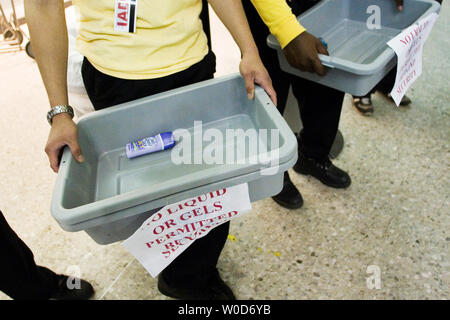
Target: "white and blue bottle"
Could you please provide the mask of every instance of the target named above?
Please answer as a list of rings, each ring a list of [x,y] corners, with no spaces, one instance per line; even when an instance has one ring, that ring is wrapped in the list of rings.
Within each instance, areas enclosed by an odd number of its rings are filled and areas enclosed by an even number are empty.
[[[133,158],[147,154],[164,150],[172,148],[175,144],[175,140],[172,132],[164,132],[164,133],[134,141],[126,145],[126,154],[129,159]]]

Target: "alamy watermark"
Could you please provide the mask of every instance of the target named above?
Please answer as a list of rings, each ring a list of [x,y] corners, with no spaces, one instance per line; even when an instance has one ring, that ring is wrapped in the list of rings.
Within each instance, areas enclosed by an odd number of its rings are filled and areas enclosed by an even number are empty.
[[[366,273],[371,274],[370,276],[366,278],[366,282],[368,290],[369,289],[381,289],[381,270],[379,266],[375,265],[369,265],[367,268]]]
[[[262,168],[260,170],[261,175],[274,175],[278,173],[279,169],[280,129],[256,129],[254,128],[242,129],[225,128],[221,130],[216,128],[204,128],[202,121],[194,121],[194,125],[193,130],[181,129],[177,129],[173,133],[177,142],[171,153],[171,161],[176,165],[186,164],[189,165],[229,165],[260,164]]]
[[[66,284],[67,288],[71,290],[76,289],[80,289],[81,287],[81,269],[79,266],[75,265],[71,265],[70,267],[69,265],[65,272],[68,277],[66,281]]]
[[[381,8],[377,5],[371,5],[367,8],[366,13],[370,15],[366,21],[366,25],[369,30],[380,29],[381,29]]]

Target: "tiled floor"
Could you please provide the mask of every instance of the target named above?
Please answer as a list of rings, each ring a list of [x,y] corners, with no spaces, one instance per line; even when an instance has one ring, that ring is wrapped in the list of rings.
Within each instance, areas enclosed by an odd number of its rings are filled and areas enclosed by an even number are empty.
[[[270,199],[257,202],[251,212],[232,223],[231,232],[235,239],[229,240],[221,256],[219,267],[222,275],[240,299],[450,299],[449,228],[450,152],[450,92],[448,84],[450,40],[450,4],[445,0],[440,16],[424,50],[424,72],[408,93],[414,102],[407,108],[398,108],[378,94],[374,96],[375,114],[371,117],[364,117],[354,110],[347,95],[344,104],[340,128],[345,138],[345,149],[334,163],[350,172],[353,182],[347,190],[329,189],[310,177],[300,176],[291,170],[291,177],[304,196],[305,206],[298,210],[283,210]],[[82,277],[91,281],[96,289],[96,299],[167,299],[156,290],[156,282],[133,257],[118,244],[103,246],[97,244],[83,232],[73,233],[64,232],[50,215],[49,208],[55,176],[49,167],[44,148],[49,129],[44,116],[49,104],[34,61],[21,52],[0,55],[0,105],[2,109],[0,120],[0,206],[10,224],[33,251],[37,262],[61,273],[81,272]],[[218,75],[237,71],[239,54],[217,20],[213,18],[213,35],[218,62]],[[368,289],[367,282],[369,265],[378,267],[381,273],[381,289]],[[9,298],[0,293],[0,300]]]

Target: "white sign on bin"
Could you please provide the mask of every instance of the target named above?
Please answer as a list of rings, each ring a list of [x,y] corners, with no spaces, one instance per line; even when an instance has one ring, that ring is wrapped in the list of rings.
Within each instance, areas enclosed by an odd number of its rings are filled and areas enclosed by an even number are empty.
[[[214,228],[251,210],[251,205],[247,183],[222,189],[184,200],[164,207],[147,219],[139,229],[129,238],[121,243],[144,267],[154,278],[196,240],[206,235]]]
[[[423,46],[429,35],[438,16],[436,13],[432,13],[425,18],[420,20],[415,24],[409,27],[387,43],[395,52],[397,55],[398,60],[397,65],[397,72],[395,84],[390,94],[398,107],[407,90],[411,85],[422,73],[422,58]]]

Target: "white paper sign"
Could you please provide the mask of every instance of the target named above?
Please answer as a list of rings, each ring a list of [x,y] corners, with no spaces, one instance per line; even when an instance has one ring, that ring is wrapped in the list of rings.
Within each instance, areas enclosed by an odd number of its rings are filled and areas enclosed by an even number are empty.
[[[395,84],[390,94],[398,107],[409,86],[422,74],[422,58],[423,46],[429,35],[435,22],[439,16],[435,13],[432,13],[425,18],[420,20],[415,24],[409,27],[387,43],[396,53],[398,58],[396,79]]]
[[[121,243],[144,267],[154,278],[189,246],[196,240],[206,235],[214,228],[251,210],[251,205],[247,183],[222,189],[175,203],[164,207],[154,214],[129,238]]]

